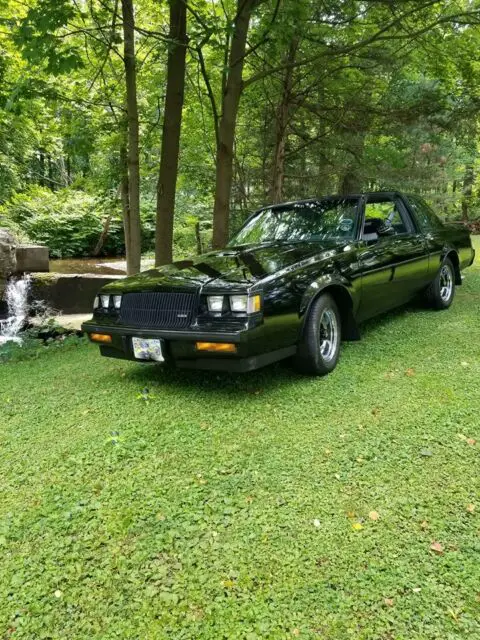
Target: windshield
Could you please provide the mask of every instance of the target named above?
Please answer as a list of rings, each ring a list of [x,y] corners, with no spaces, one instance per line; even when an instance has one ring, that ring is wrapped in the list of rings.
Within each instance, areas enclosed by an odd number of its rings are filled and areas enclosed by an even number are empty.
[[[230,241],[229,246],[236,246],[246,244],[255,244],[276,241],[321,241],[333,239],[354,239],[356,213],[358,201],[354,199],[324,200],[295,203],[268,208],[261,211],[247,222],[241,230]]]

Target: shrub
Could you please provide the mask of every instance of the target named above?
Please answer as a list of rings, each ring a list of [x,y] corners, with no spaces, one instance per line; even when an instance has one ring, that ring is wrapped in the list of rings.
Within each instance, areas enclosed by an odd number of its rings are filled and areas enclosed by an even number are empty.
[[[89,255],[94,250],[103,227],[103,222],[108,215],[112,214],[109,234],[104,248],[105,252],[121,253],[123,246],[123,231],[119,216],[114,210],[114,202],[100,199],[78,190],[66,189],[56,192],[37,186],[29,188],[26,192],[14,196],[3,208],[5,217],[17,224],[32,242],[46,244],[50,249],[51,257],[69,257]]]

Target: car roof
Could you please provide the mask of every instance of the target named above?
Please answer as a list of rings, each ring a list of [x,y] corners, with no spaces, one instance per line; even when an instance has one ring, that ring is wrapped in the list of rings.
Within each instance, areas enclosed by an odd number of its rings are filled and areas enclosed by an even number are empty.
[[[314,198],[303,199],[279,203],[272,205],[267,205],[261,208],[264,209],[272,209],[279,208],[290,205],[317,202],[324,200],[355,200],[363,197],[375,199],[389,198],[393,198],[397,196],[401,196],[403,192],[395,191],[368,191],[366,192],[347,194],[337,194],[321,196]]]

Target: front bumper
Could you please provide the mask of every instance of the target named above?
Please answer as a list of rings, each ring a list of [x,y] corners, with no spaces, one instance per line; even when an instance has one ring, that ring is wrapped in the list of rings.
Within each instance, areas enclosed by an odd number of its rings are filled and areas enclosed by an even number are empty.
[[[149,362],[135,358],[132,343],[132,337],[159,339],[163,342],[165,362],[179,368],[213,370],[235,372],[244,372],[256,369],[295,354],[296,346],[277,348],[269,351],[263,325],[257,326],[236,331],[208,331],[205,327],[191,328],[187,330],[142,329],[131,327],[108,325],[92,320],[83,324],[81,329],[89,335],[93,333],[109,334],[113,341],[107,345],[99,345],[102,356],[131,360],[141,363]],[[211,342],[234,343],[237,348],[236,353],[199,353],[196,349],[195,342]]]

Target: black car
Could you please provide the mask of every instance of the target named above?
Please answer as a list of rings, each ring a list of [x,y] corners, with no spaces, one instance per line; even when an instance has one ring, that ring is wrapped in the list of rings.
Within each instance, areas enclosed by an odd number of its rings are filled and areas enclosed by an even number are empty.
[[[338,360],[341,340],[358,340],[360,322],[405,303],[420,293],[434,309],[446,309],[451,305],[457,285],[462,283],[461,270],[471,265],[475,256],[468,231],[460,225],[445,225],[421,198],[394,192],[333,196],[266,207],[253,214],[224,250],[213,251],[190,260],[184,260],[106,285],[95,299],[93,319],[82,326],[92,341],[99,343],[102,355],[139,361],[171,362],[179,367],[231,371],[248,371],[287,357],[293,357],[296,367],[304,373],[322,375],[332,371]]]

